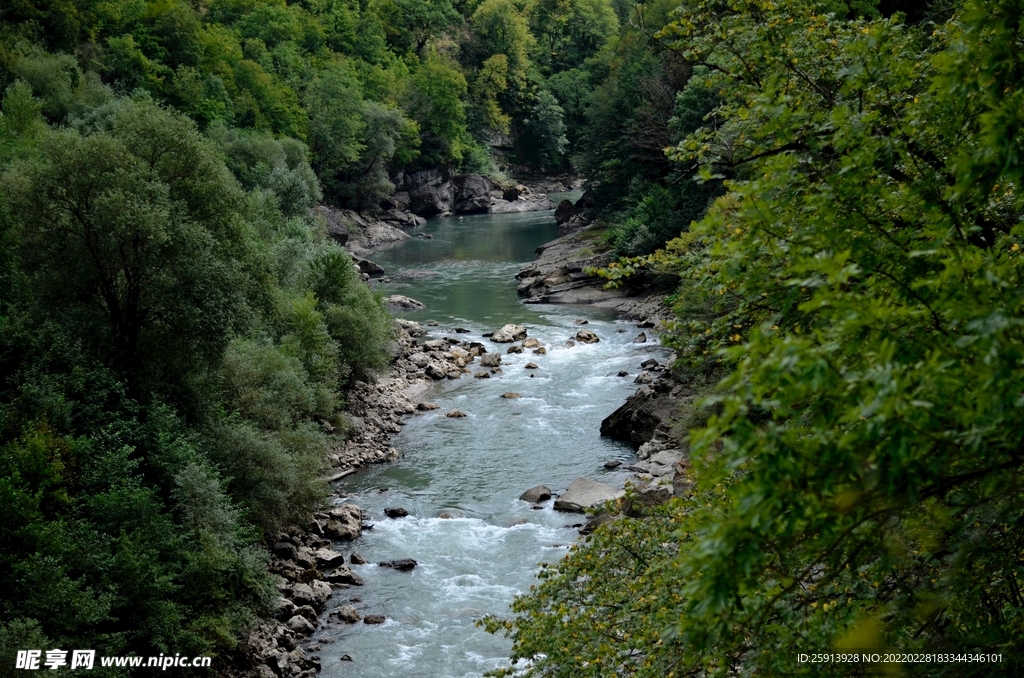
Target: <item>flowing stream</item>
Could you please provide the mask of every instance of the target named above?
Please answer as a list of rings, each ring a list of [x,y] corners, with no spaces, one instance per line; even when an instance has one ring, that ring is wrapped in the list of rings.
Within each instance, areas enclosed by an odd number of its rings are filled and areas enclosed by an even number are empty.
[[[509,640],[478,629],[473,621],[486,614],[508,615],[511,599],[535,583],[538,562],[560,559],[577,536],[576,528],[584,516],[553,511],[550,500],[539,511],[517,498],[524,490],[543,483],[559,494],[579,475],[621,486],[628,472],[604,470],[604,461],[634,459],[630,446],[599,437],[599,424],[637,388],[632,382],[641,361],[653,356],[662,361],[667,353],[655,343],[633,344],[636,327],[599,308],[520,304],[514,276],[522,264],[533,259],[536,247],[558,236],[552,212],[511,215],[480,215],[432,220],[423,230],[435,238],[407,240],[372,257],[387,270],[386,293],[407,295],[427,304],[424,310],[404,315],[431,330],[428,338],[453,335],[455,326],[471,330],[460,338],[485,341],[489,349],[505,353],[508,345],[492,344],[480,336],[507,323],[520,323],[548,349],[546,355],[503,355],[502,373],[487,379],[464,378],[439,382],[421,398],[438,404],[440,409],[408,418],[405,428],[391,442],[404,456],[399,462],[367,469],[341,482],[348,501],[360,505],[373,528],[351,545],[335,545],[347,555],[356,550],[372,564],[352,567],[366,580],[366,586],[336,591],[327,609],[353,602],[361,614],[386,615],[384,625],[331,624],[317,631],[324,677],[371,678],[390,676],[435,678],[476,676],[508,664]],[[578,330],[577,319],[586,319],[602,341],[591,345],[565,346]],[[400,558],[415,558],[419,567],[404,574],[371,563]],[[410,517],[393,520],[382,516],[386,507],[405,507]],[[454,407],[467,413],[466,419],[447,419],[443,414]],[[522,394],[520,399],[500,398],[507,390]],[[463,517],[438,518],[444,510]],[[532,360],[540,369],[523,369]]]

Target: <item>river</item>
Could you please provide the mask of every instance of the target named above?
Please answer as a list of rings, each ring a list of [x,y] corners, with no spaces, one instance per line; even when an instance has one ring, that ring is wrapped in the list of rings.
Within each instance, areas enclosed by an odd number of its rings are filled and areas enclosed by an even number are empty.
[[[426,303],[426,309],[403,316],[430,326],[432,338],[453,334],[455,326],[471,330],[459,337],[481,341],[504,354],[507,347],[482,340],[481,335],[506,323],[524,324],[549,352],[504,355],[502,373],[490,379],[465,378],[437,383],[422,399],[437,403],[441,409],[411,417],[392,443],[403,455],[401,461],[364,470],[342,482],[346,502],[358,503],[373,528],[352,544],[335,546],[347,555],[356,550],[372,563],[399,558],[415,558],[419,566],[408,574],[371,565],[353,566],[367,585],[335,592],[328,609],[354,601],[359,613],[386,615],[384,625],[329,625],[317,631],[324,677],[371,678],[390,676],[435,678],[476,676],[508,664],[509,641],[476,628],[473,621],[486,614],[507,614],[513,596],[530,589],[539,563],[564,557],[584,516],[555,512],[549,500],[539,511],[517,498],[527,488],[543,483],[559,494],[579,475],[621,486],[628,473],[603,469],[608,459],[631,460],[635,456],[628,445],[599,437],[599,424],[637,388],[632,382],[642,360],[667,354],[654,343],[632,344],[637,328],[599,308],[521,304],[513,277],[523,263],[533,260],[536,247],[558,236],[552,212],[513,215],[481,215],[431,220],[423,230],[435,238],[407,240],[372,257],[387,270],[386,293],[407,295]],[[565,346],[580,328],[576,320],[583,318],[602,341],[591,345]],[[405,507],[411,516],[395,520],[382,516],[385,507]],[[466,419],[446,419],[443,414],[454,407],[467,413]],[[520,399],[500,398],[507,390],[522,394]],[[464,517],[439,519],[442,510]],[[523,369],[532,360],[540,369]]]

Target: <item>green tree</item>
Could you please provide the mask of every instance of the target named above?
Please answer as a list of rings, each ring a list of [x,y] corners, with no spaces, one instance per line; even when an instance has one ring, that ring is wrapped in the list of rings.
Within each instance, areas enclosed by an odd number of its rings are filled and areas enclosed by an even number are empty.
[[[554,96],[548,90],[541,90],[530,116],[525,123],[529,138],[528,147],[532,148],[537,162],[543,169],[554,170],[561,166],[568,141],[565,135],[564,111]]]
[[[463,17],[448,0],[389,0],[379,4],[377,9],[384,21],[388,35],[388,41],[399,54],[411,53],[421,56],[431,40],[454,29],[463,23]]]
[[[535,45],[535,40],[529,29],[529,25],[525,16],[511,0],[484,0],[472,15],[470,22],[473,37],[470,50],[477,64],[482,64],[489,58],[498,54],[505,55],[507,62],[506,76],[509,90],[506,96],[505,109],[510,109],[512,105],[522,101],[530,68],[529,55]]]
[[[729,373],[689,442],[695,488],[645,521],[624,518],[545,573],[541,587],[515,604],[523,615],[506,623],[515,643],[513,657],[533,660],[528,675],[855,675],[858,667],[799,665],[797,652],[897,648],[906,652],[1000,652],[1008,661],[958,673],[1014,675],[1020,671],[1022,609],[1020,554],[1024,501],[1017,479],[1024,464],[1020,413],[1024,356],[1018,319],[1024,311],[1020,182],[1021,54],[1010,46],[1022,35],[1021,15],[1010,2],[976,0],[944,26],[915,30],[897,19],[847,20],[802,2],[700,3],[684,8],[669,33],[686,57],[711,69],[709,85],[725,95],[718,129],[692,133],[673,156],[734,177],[706,218],[664,253],[648,259],[682,275],[687,293],[700,295],[709,313],[680,318],[670,340],[694,367],[713,361]],[[933,675],[935,666],[903,665],[909,675]]]
[[[460,161],[466,148],[471,144],[466,125],[466,113],[464,99],[467,93],[466,79],[453,64],[436,53],[430,53],[415,71],[411,80],[412,87],[407,96],[406,107],[413,119],[419,124],[422,134],[422,156],[425,163],[436,165],[448,165]]]
[[[606,0],[538,0],[528,7],[531,30],[537,41],[536,60],[544,72],[548,75],[579,67],[602,48],[608,40],[618,33],[619,21],[610,3]]]
[[[357,162],[364,149],[362,142],[365,126],[362,115],[363,101],[359,83],[351,69],[344,63],[336,63],[322,71],[310,84],[305,94],[305,103],[309,116],[309,136],[313,167],[323,184],[328,196],[333,197],[344,194],[343,178],[340,173]]]
[[[71,329],[88,342],[107,363],[137,383],[169,380],[181,388],[184,377],[200,366],[216,363],[230,334],[248,323],[247,295],[254,288],[246,268],[249,256],[240,211],[240,195],[232,177],[191,122],[142,98],[111,110],[109,129],[85,135],[73,130],[54,132],[43,138],[40,161],[15,164],[3,177],[13,216],[21,223],[24,254],[41,302],[36,311]]]

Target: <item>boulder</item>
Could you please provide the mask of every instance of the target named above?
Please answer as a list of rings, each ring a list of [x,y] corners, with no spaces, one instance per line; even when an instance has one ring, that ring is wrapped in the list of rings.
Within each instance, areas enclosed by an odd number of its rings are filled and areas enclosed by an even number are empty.
[[[643,371],[634,379],[634,383],[639,384],[651,384],[654,380],[653,375],[647,371]]]
[[[517,399],[521,398],[521,394],[514,392],[505,392],[499,397],[507,399]]]
[[[399,328],[407,332],[410,336],[415,337],[422,336],[426,331],[416,322],[400,318],[396,318],[394,322]]]
[[[569,221],[575,214],[574,204],[568,199],[560,201],[555,210],[554,216],[558,225],[561,225]]]
[[[529,370],[534,369],[538,369],[539,367],[536,363],[532,362],[528,362],[524,367],[524,369],[528,369]]]
[[[525,326],[512,324],[507,324],[493,333],[490,338],[492,342],[501,343],[510,343],[523,340],[527,338],[527,330]]]
[[[580,477],[572,482],[565,493],[556,500],[554,506],[556,510],[568,512],[584,512],[588,509],[623,496],[624,492],[606,484]]]
[[[314,582],[314,584],[323,584],[327,589],[326,593],[318,587],[315,590],[311,584],[299,583],[293,584],[286,589],[286,593],[297,607],[308,605],[316,609],[322,609],[326,601],[330,594],[330,588],[321,582]]]
[[[648,341],[647,336],[645,332],[641,332],[633,339],[632,343],[645,343]]]
[[[662,378],[649,385],[642,386],[620,407],[602,421],[600,431],[602,436],[630,442],[637,450],[643,444],[651,440],[659,429],[670,430],[673,420],[677,417],[681,402],[685,399],[693,397],[693,390],[688,386],[675,383],[671,380]]]
[[[344,541],[352,541],[361,535],[362,512],[358,506],[351,504],[344,504],[327,511],[328,519],[324,527],[325,536]]]
[[[413,311],[425,308],[423,303],[409,297],[401,295],[391,295],[383,299],[385,306],[392,311]]]
[[[313,554],[318,564],[325,567],[331,567],[343,563],[345,559],[344,555],[330,549],[319,549],[313,552]]]
[[[448,375],[449,371],[446,366],[438,362],[430,361],[425,369],[426,375],[431,378],[437,380],[445,379]]]
[[[303,617],[315,625],[318,621],[317,613],[310,605],[304,605],[295,609],[293,616],[298,615]]]
[[[410,200],[410,211],[421,216],[432,216],[451,212],[454,195],[454,188],[450,182],[445,182],[438,184],[426,184],[418,186],[409,192]]]
[[[502,361],[502,356],[497,353],[485,353],[480,358],[480,365],[483,367],[496,367],[500,365]]]
[[[538,485],[524,492],[519,498],[520,500],[532,503],[538,503],[546,501],[552,497],[552,493],[550,489],[543,485]]]
[[[366,615],[363,620],[365,624],[371,624],[369,625],[378,624],[383,624],[387,619],[382,615]]]
[[[283,597],[279,598],[275,610],[275,617],[279,620],[286,621],[295,615],[296,605],[291,601]]]
[[[532,338],[528,338],[523,340],[521,345],[524,349],[537,348],[541,346],[539,340]]]
[[[284,560],[293,560],[297,554],[297,550],[295,546],[289,542],[285,541],[277,541],[271,548],[273,555]]]
[[[491,182],[478,174],[471,174],[453,176],[452,183],[454,187],[454,201],[453,210],[458,213],[468,214],[479,213],[486,213],[491,206]]]
[[[636,518],[645,515],[647,509],[664,503],[673,497],[673,488],[671,484],[652,483],[636,489],[633,495],[622,509],[625,515]]]
[[[416,409],[420,411],[428,411],[435,410],[439,409],[439,406],[433,403],[428,402],[424,401],[417,404]]]
[[[544,347],[539,347],[533,351],[534,354],[539,355],[543,355],[547,353],[547,349]]]
[[[393,569],[404,572],[410,571],[416,567],[418,563],[415,560],[406,558],[407,559],[401,559],[390,561],[383,561],[378,563],[378,567]]]
[[[489,372],[485,371],[479,371],[473,374],[474,378],[481,379],[489,379],[491,376]]]
[[[610,460],[604,463],[604,468],[610,470],[615,469],[621,466],[623,463],[619,460]]]
[[[331,618],[336,619],[341,622],[351,624],[356,623],[360,620],[360,616],[354,606],[346,605],[338,608],[331,613]]]
[[[599,337],[591,330],[583,329],[578,332],[576,336],[576,340],[588,344],[596,343],[600,341]]]
[[[352,259],[359,271],[372,277],[379,276],[384,274],[384,269],[374,262],[352,255]]]
[[[389,518],[395,519],[408,516],[409,514],[407,510],[401,507],[392,507],[384,509],[384,514]]]
[[[450,418],[463,418],[467,416],[465,413],[457,409],[453,409],[445,414],[445,417]]]
[[[349,560],[351,564],[362,565],[368,562],[362,555],[356,552],[352,552]]]
[[[364,580],[350,569],[347,565],[341,565],[333,571],[325,576],[325,580],[330,583],[360,586],[364,586]]]
[[[311,634],[315,631],[315,627],[305,618],[299,615],[294,615],[286,624],[289,630],[300,635],[307,635]]]
[[[651,358],[643,361],[641,364],[641,368],[646,369],[653,369],[659,367],[659,362],[655,359]]]
[[[508,354],[520,354],[524,352],[524,348],[518,344],[514,344],[508,348],[506,352]]]

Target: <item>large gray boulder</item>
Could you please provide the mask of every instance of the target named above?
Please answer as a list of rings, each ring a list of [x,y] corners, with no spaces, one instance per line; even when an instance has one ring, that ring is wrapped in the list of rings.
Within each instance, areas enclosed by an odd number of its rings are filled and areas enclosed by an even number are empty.
[[[571,483],[566,492],[555,501],[554,506],[556,510],[568,512],[584,512],[588,509],[623,496],[625,492],[609,485],[581,477],[576,479]]]
[[[452,209],[458,213],[486,213],[490,207],[491,201],[490,193],[491,189],[490,181],[478,174],[465,174],[453,177],[452,182],[455,192],[455,201]]]
[[[526,339],[527,335],[527,330],[525,326],[512,324],[507,324],[500,329],[494,332],[490,338],[492,342],[501,343],[510,343]]]

